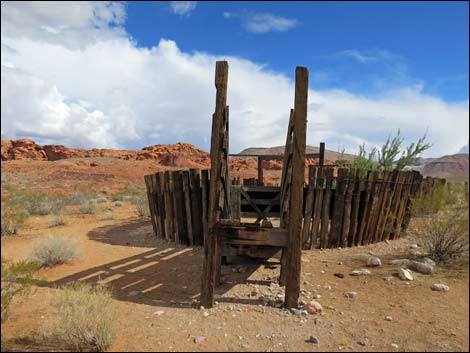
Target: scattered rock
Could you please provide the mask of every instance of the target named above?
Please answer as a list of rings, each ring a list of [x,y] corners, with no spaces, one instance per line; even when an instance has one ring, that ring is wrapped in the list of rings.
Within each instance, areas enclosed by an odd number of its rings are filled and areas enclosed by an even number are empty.
[[[400,268],[398,271],[398,275],[401,280],[412,281],[413,281],[412,271],[406,269]]]
[[[129,296],[136,296],[140,293],[137,291],[131,291],[130,293],[129,291]]]
[[[160,316],[165,313],[163,312],[165,311],[158,311],[154,312],[154,315],[156,315]]]
[[[350,273],[351,276],[365,276],[370,274],[370,271],[366,269],[362,269],[358,270],[355,270]]]
[[[204,317],[208,317],[209,315],[209,314],[206,310],[203,314]]]
[[[410,261],[407,266],[410,270],[423,274],[431,274],[433,271],[433,267],[430,265],[416,261]]]
[[[436,283],[431,286],[431,289],[434,291],[439,291],[448,292],[450,290],[449,286],[448,286],[444,284],[440,284]]]
[[[317,337],[313,335],[311,336],[310,337],[308,341],[310,343],[317,344],[317,345],[319,344],[319,340],[318,337]]]
[[[386,316],[384,319],[386,320],[384,321],[391,321],[394,319],[390,316]]]
[[[316,300],[312,300],[306,304],[305,308],[309,314],[316,314],[322,312],[323,309],[320,303],[319,304]]]
[[[359,342],[358,343],[363,346],[367,346],[369,342],[368,338],[361,338]]]
[[[397,344],[393,343],[392,342],[391,346],[396,349],[400,348],[399,347]]]
[[[344,274],[340,273],[335,273],[334,276],[339,278],[343,278],[346,276]]]
[[[388,277],[384,277],[383,279],[388,282],[393,280],[395,278],[392,276],[386,276]]]
[[[376,257],[369,257],[367,261],[367,266],[370,267],[377,267],[382,265],[380,258]]]
[[[205,339],[205,337],[203,336],[196,336],[194,339],[194,343],[202,343]]]
[[[414,250],[419,248],[420,247],[416,244],[411,244],[410,247],[410,249],[414,249]]]
[[[421,251],[417,250],[412,250],[410,251],[411,255],[415,256],[419,256],[422,255]]]
[[[352,291],[350,292],[345,293],[345,296],[348,298],[355,298],[357,296],[357,292]]]
[[[122,202],[121,201],[117,201],[113,204],[117,207],[121,207],[122,206]]]
[[[396,260],[392,260],[388,263],[391,265],[404,266],[406,266],[412,261],[408,259],[394,259]]]
[[[426,265],[434,266],[432,267],[436,266],[436,262],[431,259],[432,258],[426,257],[424,258],[423,259],[423,263],[428,264]]]
[[[247,272],[247,269],[246,268],[241,266],[242,267],[238,267],[237,272],[239,273],[243,273]]]

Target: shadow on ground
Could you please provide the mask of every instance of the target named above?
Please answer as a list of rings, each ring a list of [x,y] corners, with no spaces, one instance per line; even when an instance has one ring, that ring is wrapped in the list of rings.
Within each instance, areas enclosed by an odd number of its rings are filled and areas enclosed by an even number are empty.
[[[200,294],[200,289],[204,250],[200,247],[186,247],[155,238],[150,223],[142,220],[135,219],[129,222],[100,227],[90,231],[88,235],[90,239],[113,245],[139,246],[153,249],[138,254],[84,270],[49,283],[48,287],[58,287],[77,282],[82,282],[94,285],[102,283],[111,289],[115,298],[119,300],[148,305],[179,307],[197,307]],[[216,294],[223,295],[238,283],[246,283],[270,286],[271,282],[248,279],[262,263],[253,261],[236,265],[222,266],[221,285],[217,287]],[[259,300],[224,297],[216,299],[221,302],[252,304],[259,304]],[[268,267],[279,266],[270,261]]]

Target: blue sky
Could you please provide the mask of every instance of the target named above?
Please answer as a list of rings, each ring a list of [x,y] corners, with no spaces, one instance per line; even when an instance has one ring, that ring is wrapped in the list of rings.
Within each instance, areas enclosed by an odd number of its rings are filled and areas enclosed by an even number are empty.
[[[150,47],[156,45],[161,37],[175,40],[182,51],[202,51],[215,54],[241,56],[256,62],[266,64],[268,69],[291,75],[295,65],[308,66],[318,76],[313,76],[312,86],[322,89],[338,88],[370,93],[383,89],[382,84],[393,86],[426,83],[422,92],[439,95],[445,99],[458,101],[468,98],[469,28],[469,2],[239,2],[199,2],[193,10],[183,15],[177,16],[165,2],[144,2],[129,3],[125,27],[140,46]],[[242,19],[258,13],[268,13],[295,21],[295,25],[291,29],[281,32],[252,33],[241,24]],[[227,19],[223,13],[229,13],[240,17]],[[355,56],[356,52],[362,53],[364,57]]]
[[[310,70],[307,143],[314,146],[324,141],[328,149],[354,153],[362,143],[369,149],[382,144],[400,128],[406,146],[426,133],[433,146],[423,157],[434,157],[458,152],[469,141],[469,73],[469,6],[467,2],[131,2],[5,2],[1,2],[1,33],[2,139],[31,138],[41,144],[62,144],[72,147],[136,149],[160,143],[188,142],[206,150],[210,148],[211,118],[215,102],[214,73],[215,61],[226,59],[229,63],[228,101],[231,125],[230,144],[232,153],[248,147],[276,146],[284,143],[289,111],[293,107],[295,65],[307,66]]]

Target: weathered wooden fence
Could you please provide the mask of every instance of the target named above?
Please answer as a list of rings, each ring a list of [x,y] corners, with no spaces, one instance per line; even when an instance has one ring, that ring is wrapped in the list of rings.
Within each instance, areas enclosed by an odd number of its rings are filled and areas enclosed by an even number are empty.
[[[304,199],[302,241],[303,249],[348,247],[373,243],[398,238],[405,232],[411,217],[410,208],[411,197],[418,193],[429,194],[437,187],[445,184],[445,179],[426,177],[415,171],[371,172],[367,173],[360,169],[346,169],[323,168],[310,166],[308,180],[304,189]],[[188,245],[203,245],[207,227],[209,184],[209,170],[191,169],[180,171],[167,171],[145,176],[153,228],[157,237]],[[232,190],[232,214],[233,218],[252,216],[261,220],[260,212],[272,218],[274,211],[279,211],[280,200],[273,197],[269,200],[252,197],[261,192],[260,188],[266,188],[266,192],[275,192],[276,187],[238,186],[233,185]]]

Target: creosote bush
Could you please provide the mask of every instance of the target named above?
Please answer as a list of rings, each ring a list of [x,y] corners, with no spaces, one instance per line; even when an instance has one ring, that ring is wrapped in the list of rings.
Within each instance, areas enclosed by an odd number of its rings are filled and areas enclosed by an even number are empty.
[[[1,261],[1,324],[7,319],[9,306],[11,301],[15,295],[24,294],[29,288],[34,281],[32,277],[37,268],[37,264],[33,262],[23,261],[14,263],[6,260],[2,256]]]
[[[95,214],[96,212],[96,204],[90,201],[85,201],[80,205],[79,212],[82,214]]]
[[[137,214],[141,217],[150,217],[150,213],[148,201],[146,196],[140,195],[141,196],[137,196],[132,199],[132,203],[134,206]]]
[[[62,226],[67,224],[67,220],[65,216],[63,215],[54,215],[53,217],[52,215],[49,225],[49,227],[53,227]]]
[[[77,258],[79,254],[78,245],[76,241],[67,238],[55,236],[50,236],[39,241],[33,249],[30,257],[34,261],[41,267],[48,267],[69,262]]]
[[[113,323],[115,319],[115,311],[112,304],[111,293],[103,286],[97,286],[93,287],[88,284],[77,283],[72,285],[64,287],[58,291],[52,300],[52,306],[55,310],[56,324],[53,332],[55,337],[73,345],[76,350],[81,351],[87,350],[98,351],[103,351],[110,347],[115,338],[115,333],[113,327]]]
[[[16,235],[18,231],[25,221],[28,215],[26,211],[17,205],[10,205],[12,204],[2,202],[1,207],[1,236]]]
[[[114,219],[114,215],[113,212],[107,211],[109,212],[106,212],[99,216],[99,220],[110,220]]]

